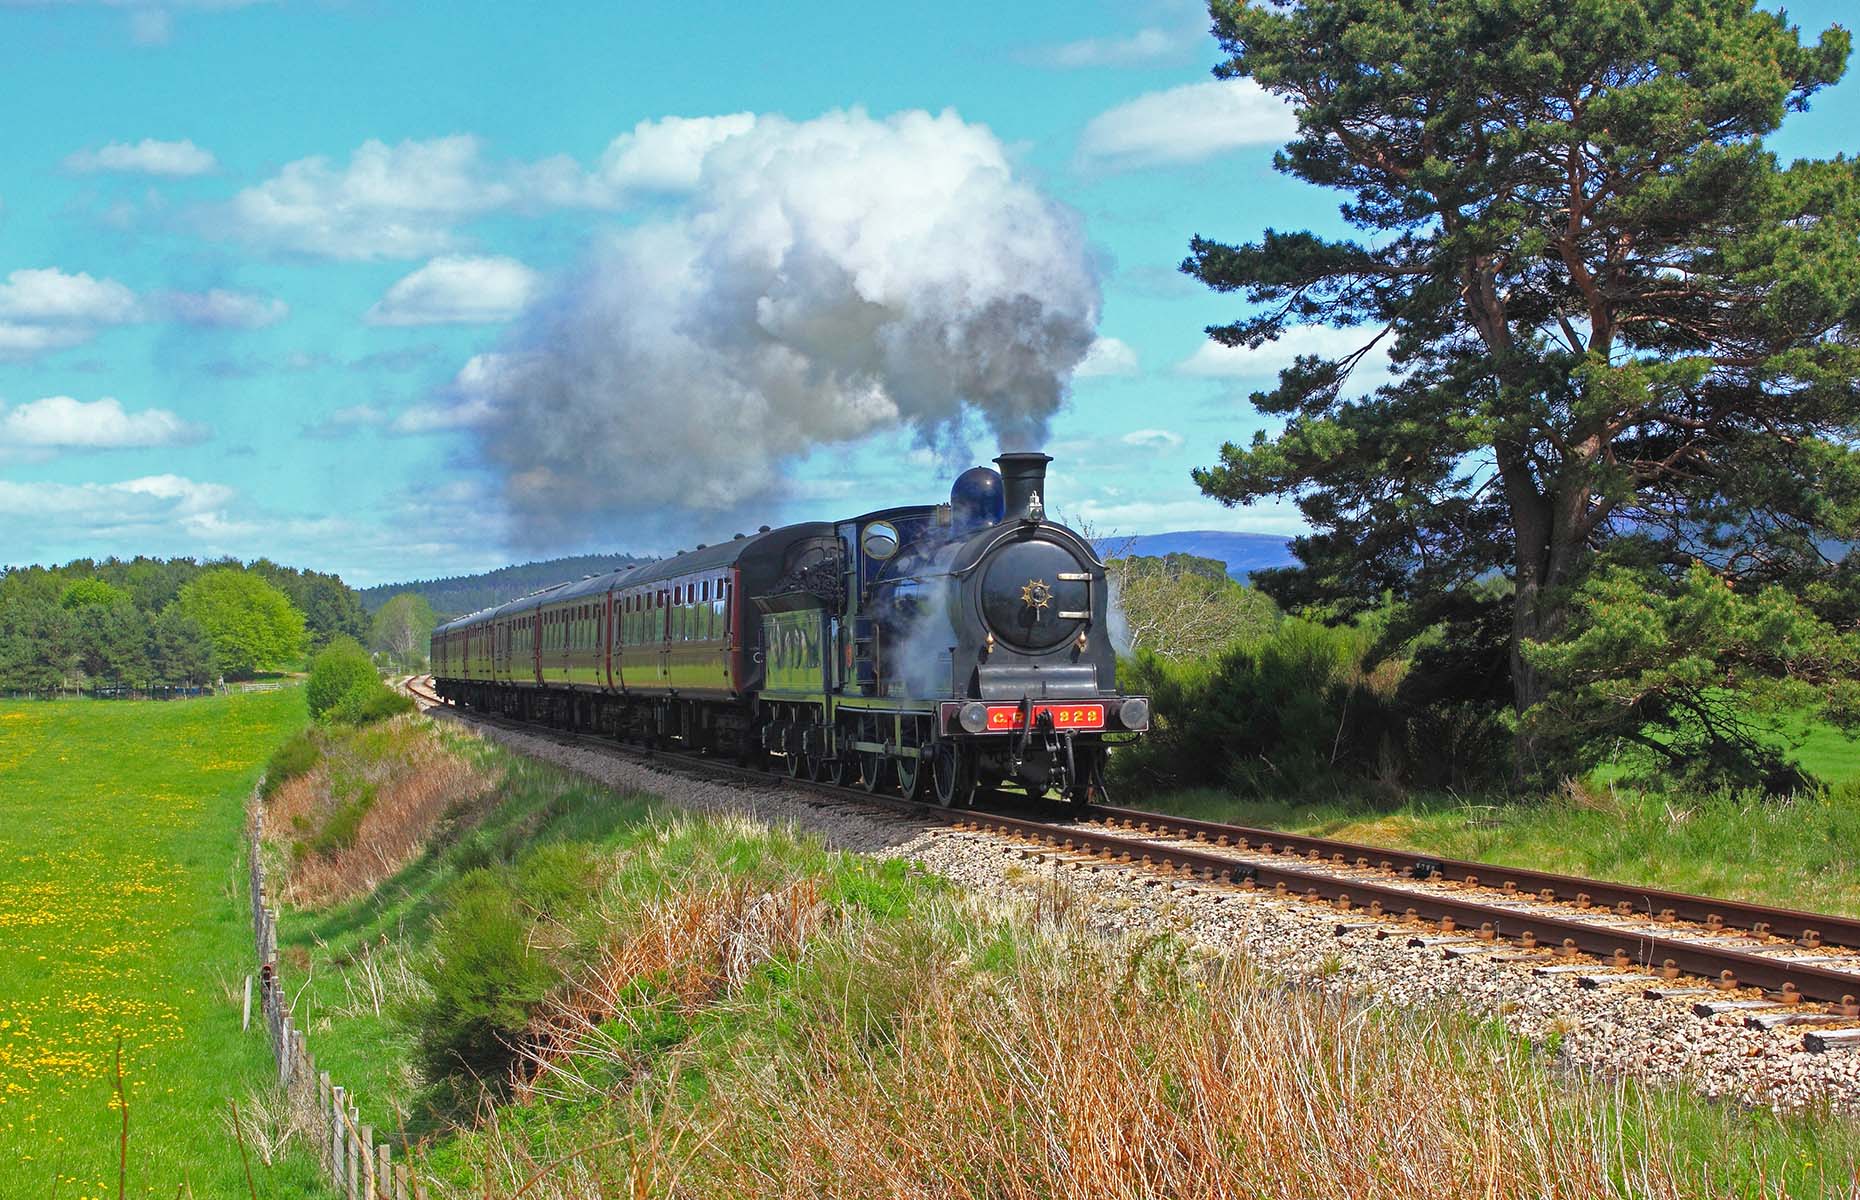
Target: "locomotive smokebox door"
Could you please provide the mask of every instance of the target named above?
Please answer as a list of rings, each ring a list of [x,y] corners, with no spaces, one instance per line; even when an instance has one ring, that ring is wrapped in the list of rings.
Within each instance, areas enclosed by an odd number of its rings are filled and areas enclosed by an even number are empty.
[[[982,599],[985,620],[1000,639],[1023,652],[1038,653],[1052,650],[1075,637],[1083,621],[1089,619],[1090,580],[1072,553],[1052,541],[1030,540],[1002,547],[987,566]]]

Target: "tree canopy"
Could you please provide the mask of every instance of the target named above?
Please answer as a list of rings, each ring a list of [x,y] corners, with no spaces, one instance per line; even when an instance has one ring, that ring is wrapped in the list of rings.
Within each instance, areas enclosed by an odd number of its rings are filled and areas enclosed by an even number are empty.
[[[1223,78],[1250,78],[1295,108],[1299,133],[1275,160],[1280,171],[1343,194],[1342,216],[1363,238],[1270,230],[1244,246],[1196,236],[1182,269],[1251,305],[1248,315],[1207,332],[1223,345],[1255,347],[1308,324],[1358,332],[1351,353],[1300,357],[1254,404],[1283,428],[1222,449],[1220,463],[1194,473],[1204,491],[1229,503],[1293,495],[1314,532],[1294,544],[1301,565],[1255,578],[1285,604],[1320,602],[1343,614],[1391,595],[1425,608],[1495,573],[1509,579],[1511,694],[1525,734],[1667,731],[1691,719],[1665,688],[1637,688],[1642,658],[1609,661],[1608,612],[1627,588],[1684,610],[1706,575],[1774,620],[1788,607],[1800,635],[1778,647],[1729,636],[1715,642],[1724,687],[1787,674],[1836,699],[1826,715],[1851,719],[1853,559],[1836,559],[1860,521],[1860,180],[1849,158],[1780,164],[1762,140],[1844,72],[1850,37],[1833,28],[1813,42],[1753,0],[1311,0],[1279,6],[1212,0]],[[1612,700],[1581,711],[1548,702],[1563,683]],[[1391,380],[1368,392],[1359,367],[1386,353]],[[1714,755],[1737,749],[1717,724],[1700,728]],[[1652,654],[1683,653],[1669,637]]]
[[[371,631],[371,648],[386,654],[397,664],[411,666],[424,661],[432,631],[437,623],[433,608],[424,596],[416,592],[403,592],[391,598],[375,614]]]
[[[176,603],[181,613],[196,622],[212,640],[217,668],[229,676],[249,675],[259,670],[294,666],[305,649],[305,619],[282,592],[258,576],[237,569],[223,568],[205,572],[182,588]]]

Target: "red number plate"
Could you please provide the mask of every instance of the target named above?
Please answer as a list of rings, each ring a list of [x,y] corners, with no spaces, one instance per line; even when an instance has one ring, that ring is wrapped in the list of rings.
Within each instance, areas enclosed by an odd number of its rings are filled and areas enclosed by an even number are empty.
[[[1105,712],[1103,704],[1037,704],[1031,707],[1036,727],[1041,713],[1050,713],[1054,729],[1099,729],[1104,727]],[[1017,705],[992,706],[988,708],[988,730],[993,731],[1013,731],[1022,727],[1022,708]]]

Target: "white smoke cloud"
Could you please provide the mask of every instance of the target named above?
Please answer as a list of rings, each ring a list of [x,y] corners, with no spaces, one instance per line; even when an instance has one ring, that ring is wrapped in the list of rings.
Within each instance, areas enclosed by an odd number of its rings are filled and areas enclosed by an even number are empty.
[[[986,427],[1005,449],[1035,447],[1093,341],[1101,292],[1078,217],[1018,178],[995,135],[954,115],[911,112],[880,120],[854,109],[800,122],[761,116],[724,136],[706,125],[702,159],[687,200],[670,215],[616,232],[595,249],[586,268],[530,310],[495,374],[473,382],[474,401],[490,390],[487,417],[475,423],[481,455],[501,473],[512,512],[537,537],[587,531],[592,516],[651,521],[673,504],[705,528],[766,504],[781,492],[785,466],[817,445],[854,440],[881,428],[908,427],[923,443],[954,449],[966,422]],[[651,130],[634,130],[634,145],[651,144]]]

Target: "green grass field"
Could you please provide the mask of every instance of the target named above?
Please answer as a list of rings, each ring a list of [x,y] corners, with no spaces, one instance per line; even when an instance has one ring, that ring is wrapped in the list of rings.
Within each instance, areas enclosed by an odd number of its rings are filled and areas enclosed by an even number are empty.
[[[238,988],[253,958],[240,857],[244,799],[270,751],[306,719],[300,690],[167,703],[75,701],[0,703],[0,1165],[0,1193],[7,1197],[115,1197],[121,1110],[113,1099],[113,1060],[119,1037],[129,1114],[128,1195],[242,1197],[248,1193],[226,1104],[263,1086],[272,1069],[260,1022],[241,1034]],[[307,1159],[259,1171],[260,1196],[319,1195]]]

